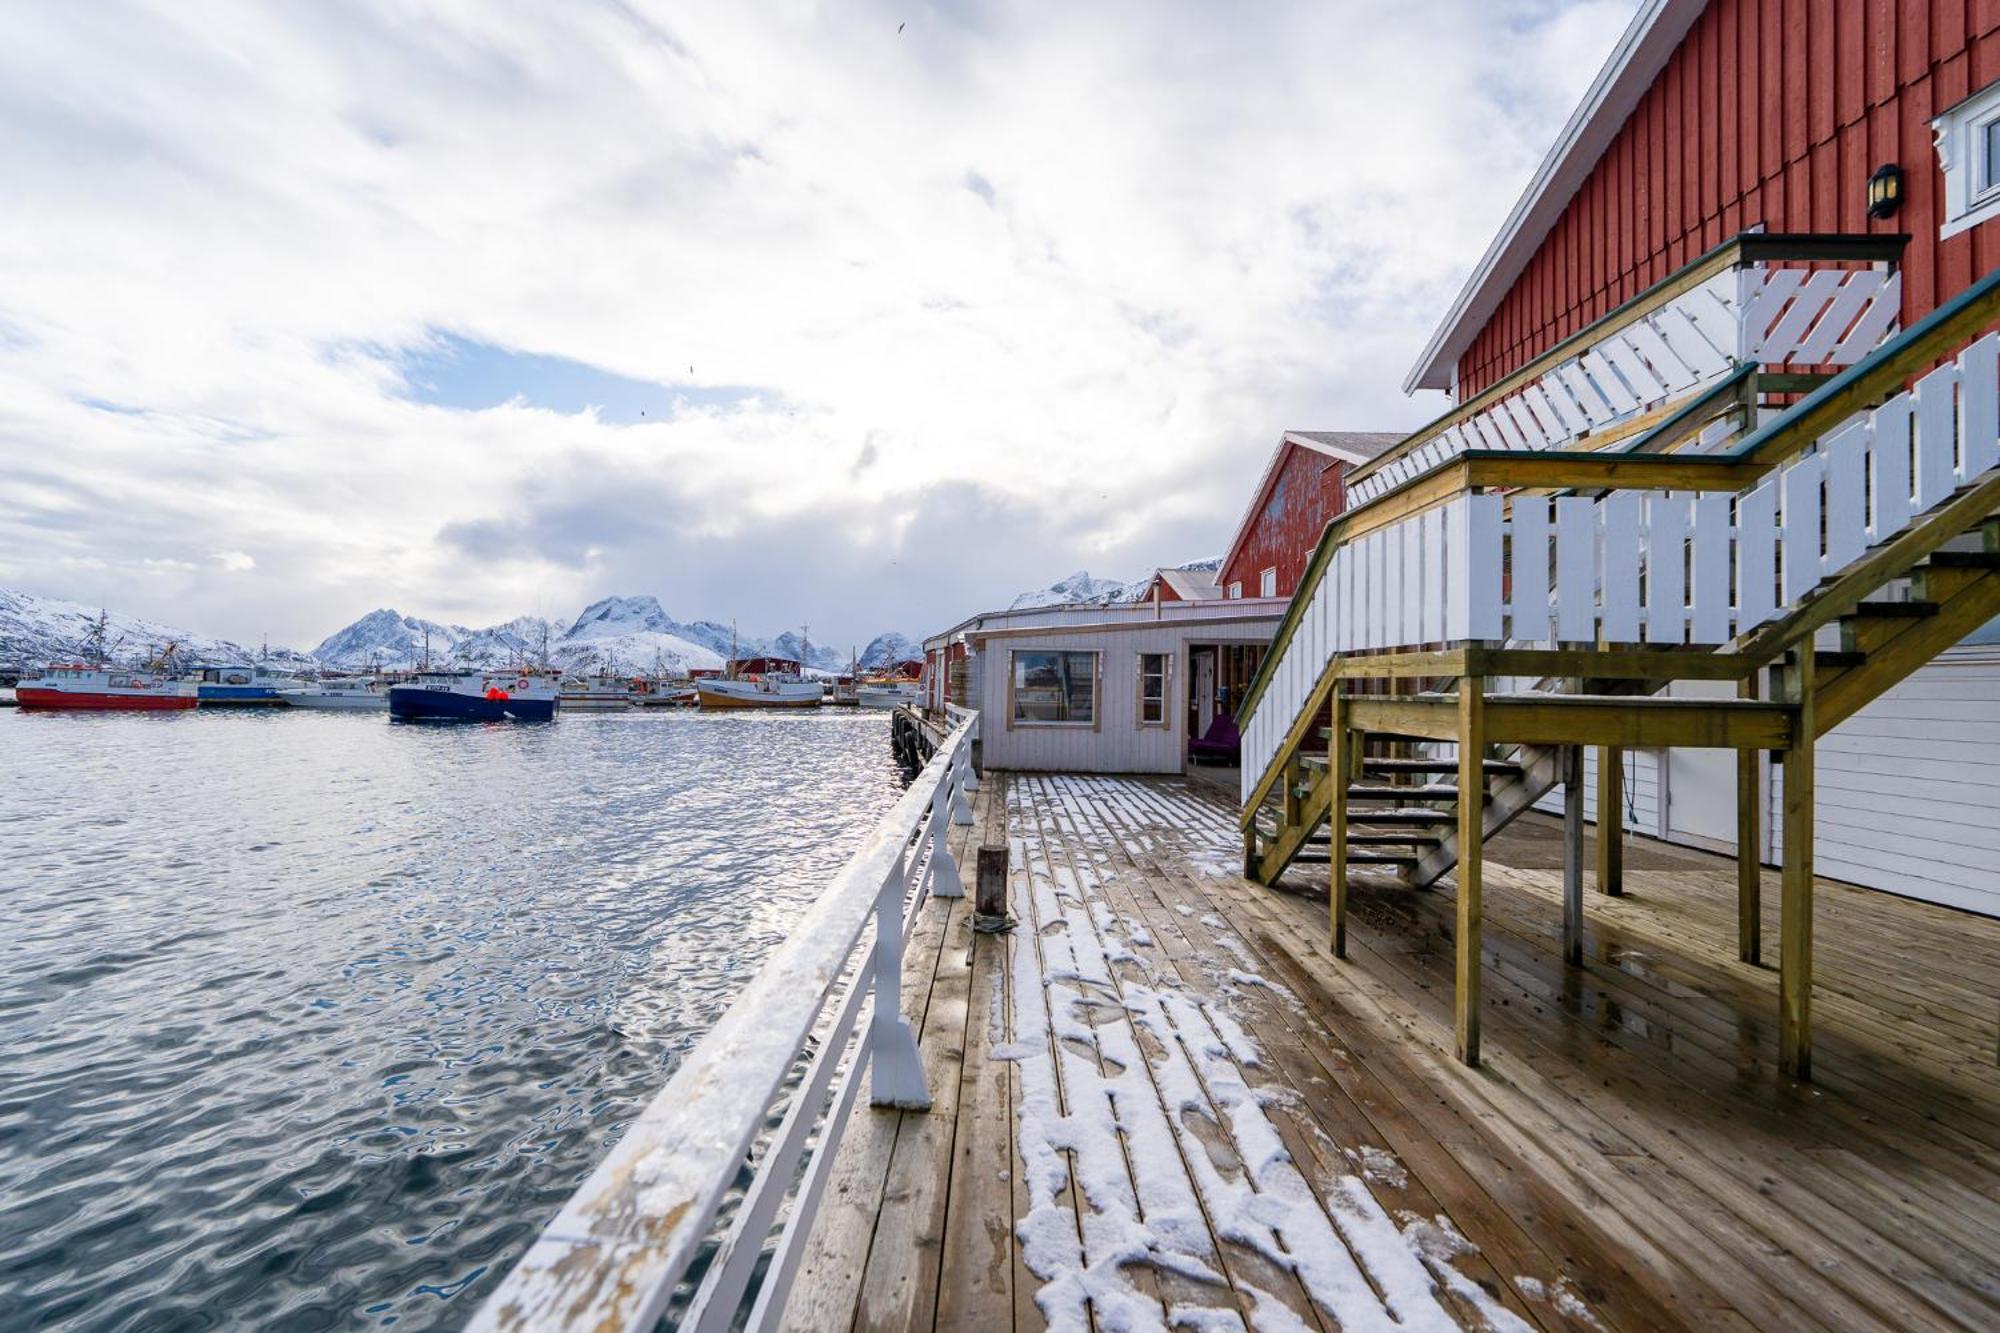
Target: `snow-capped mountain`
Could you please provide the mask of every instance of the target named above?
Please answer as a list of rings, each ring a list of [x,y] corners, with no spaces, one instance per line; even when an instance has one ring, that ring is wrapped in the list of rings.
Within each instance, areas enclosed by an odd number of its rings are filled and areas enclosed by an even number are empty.
[[[1077,571],[1047,588],[1019,594],[1010,604],[1008,609],[1019,610],[1074,604],[1108,604],[1138,600],[1150,583],[1150,578],[1130,583],[1092,577],[1087,571]]]
[[[1145,596],[1153,581],[1152,573],[1129,583],[1092,577],[1087,571],[1077,571],[1047,588],[1019,594],[1009,605],[1010,611],[1076,604],[1111,604],[1135,602]],[[1220,569],[1223,557],[1217,556],[1161,567],[1212,573]]]
[[[427,646],[432,663],[452,661],[460,644],[475,634],[471,629],[403,615],[387,608],[375,610],[326,638],[313,651],[313,656],[328,664],[345,667],[402,666],[423,662]]]
[[[919,659],[924,656],[921,644],[908,636],[894,632],[887,632],[872,639],[860,655],[859,664],[862,669],[872,669],[892,666],[901,661]]]
[[[99,608],[16,590],[0,589],[0,663],[23,666],[82,659]],[[148,661],[171,644],[176,648],[176,659],[183,663],[239,663],[257,660],[264,650],[119,613],[107,612],[107,647],[112,660],[130,665]],[[312,667],[311,657],[285,648],[270,648],[267,659],[292,667]]]
[[[586,608],[549,651],[553,661],[569,670],[618,669],[673,672],[724,666],[724,654],[679,632],[681,628],[652,596],[606,597]]]

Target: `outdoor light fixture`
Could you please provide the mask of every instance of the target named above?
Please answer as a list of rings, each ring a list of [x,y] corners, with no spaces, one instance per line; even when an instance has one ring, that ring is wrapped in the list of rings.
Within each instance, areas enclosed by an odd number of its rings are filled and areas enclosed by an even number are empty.
[[[1870,218],[1883,219],[1892,216],[1902,203],[1904,173],[1900,167],[1892,163],[1879,166],[1869,178],[1867,186],[1867,214]]]

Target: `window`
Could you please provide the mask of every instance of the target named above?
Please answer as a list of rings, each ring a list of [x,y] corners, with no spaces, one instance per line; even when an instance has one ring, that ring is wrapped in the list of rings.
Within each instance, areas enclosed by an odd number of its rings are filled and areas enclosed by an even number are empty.
[[[1931,121],[1935,146],[1945,183],[1944,217],[1939,236],[1947,237],[2000,215],[2000,83],[1993,84]]]
[[[1277,570],[1274,566],[1263,570],[1260,576],[1260,597],[1275,597],[1277,593]]]
[[[1012,652],[1010,680],[1011,724],[1095,726],[1098,653],[1033,650]]]
[[[1140,653],[1138,657],[1138,725],[1142,727],[1163,727],[1169,724],[1169,692],[1170,656],[1163,653]]]
[[[1240,580],[1230,582],[1227,587],[1226,596],[1231,599],[1241,599],[1243,595],[1243,586]]]

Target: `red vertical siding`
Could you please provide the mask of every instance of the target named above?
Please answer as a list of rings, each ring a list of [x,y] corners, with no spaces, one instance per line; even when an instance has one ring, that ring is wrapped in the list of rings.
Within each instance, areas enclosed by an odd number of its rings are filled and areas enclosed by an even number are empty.
[[[1240,581],[1244,597],[1258,597],[1262,570],[1277,567],[1277,596],[1289,597],[1295,591],[1327,523],[1345,509],[1344,477],[1348,464],[1287,441],[1278,447],[1286,452],[1268,489],[1258,500],[1259,507],[1239,545],[1229,553],[1219,577],[1226,595],[1230,583]]]
[[[1770,231],[1833,232],[1904,231],[1914,236],[1905,258],[1904,320],[1916,319],[2000,264],[2000,224],[1981,225],[1941,243],[1942,179],[1930,141],[1929,119],[2000,77],[2000,3],[1995,0],[1712,0],[1458,364],[1461,392],[1476,393],[1727,237],[1762,222]],[[1906,202],[1894,219],[1872,223],[1865,213],[1866,178],[1886,161],[1906,172]]]

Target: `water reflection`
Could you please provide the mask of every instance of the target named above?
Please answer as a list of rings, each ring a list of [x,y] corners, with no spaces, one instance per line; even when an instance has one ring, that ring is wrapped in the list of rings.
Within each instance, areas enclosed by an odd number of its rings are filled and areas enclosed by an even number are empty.
[[[882,715],[580,715],[551,726],[392,727],[381,717],[207,713],[146,717],[33,715],[0,712],[0,1158],[0,1327],[64,1322],[83,1329],[373,1323],[422,1328],[459,1324],[743,983],[899,790]]]

